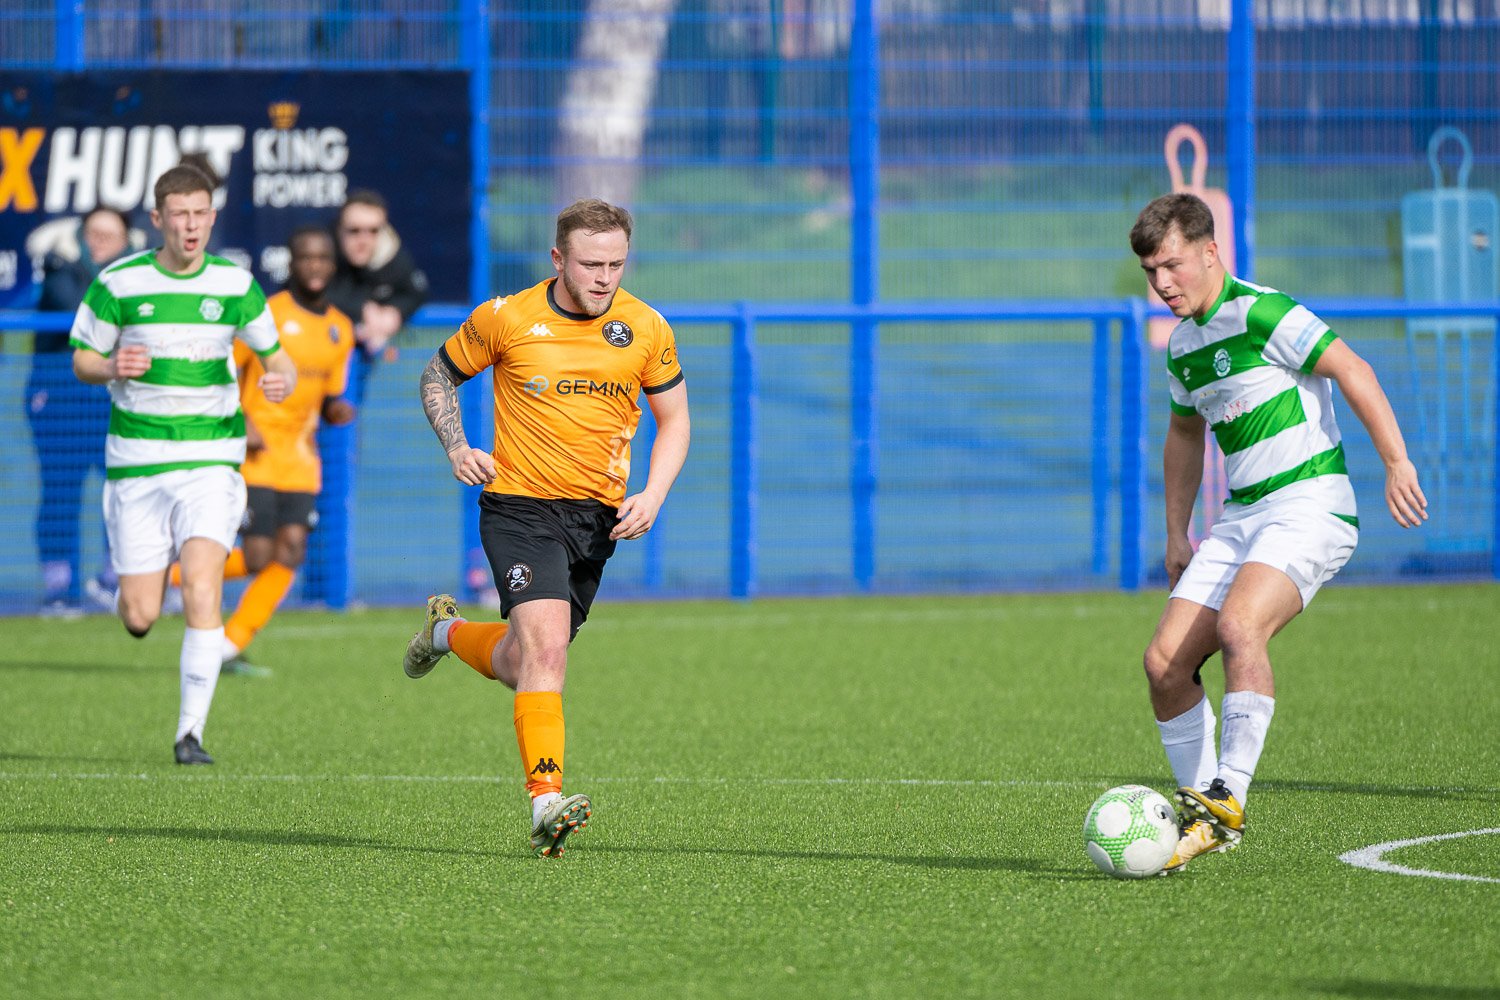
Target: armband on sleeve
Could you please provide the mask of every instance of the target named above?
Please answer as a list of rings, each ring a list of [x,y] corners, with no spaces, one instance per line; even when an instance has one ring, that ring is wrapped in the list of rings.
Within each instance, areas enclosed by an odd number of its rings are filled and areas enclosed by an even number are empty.
[[[440,360],[454,385],[460,385],[468,381],[472,376],[465,373],[457,366],[449,355],[444,344],[438,350],[436,357]]]

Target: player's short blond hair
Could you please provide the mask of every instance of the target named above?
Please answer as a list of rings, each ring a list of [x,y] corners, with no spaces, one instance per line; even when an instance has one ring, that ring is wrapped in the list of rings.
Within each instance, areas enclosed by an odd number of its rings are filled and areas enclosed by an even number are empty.
[[[1202,199],[1190,193],[1181,192],[1159,197],[1150,202],[1141,212],[1129,235],[1132,250],[1138,257],[1146,257],[1156,253],[1174,229],[1180,233],[1184,241],[1191,245],[1215,239],[1214,221],[1211,209]]]
[[[591,234],[622,230],[629,245],[633,227],[632,215],[625,209],[596,198],[577,200],[561,212],[557,218],[555,247],[566,257],[568,253],[570,236],[574,232],[581,231]]]

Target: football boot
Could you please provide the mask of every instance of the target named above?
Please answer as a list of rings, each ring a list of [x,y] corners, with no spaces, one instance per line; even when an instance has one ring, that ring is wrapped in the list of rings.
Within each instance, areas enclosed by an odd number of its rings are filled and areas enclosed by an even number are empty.
[[[578,794],[555,800],[547,807],[534,826],[530,838],[530,844],[536,856],[546,858],[562,857],[565,841],[571,833],[585,828],[591,815],[591,802],[587,795]]]
[[[404,672],[410,678],[419,679],[427,675],[446,654],[435,650],[433,644],[433,629],[439,622],[459,617],[455,599],[449,594],[439,594],[428,598],[425,625],[414,634],[408,644],[403,661]]]
[[[174,751],[176,763],[182,765],[210,765],[214,763],[214,759],[204,750],[198,738],[189,733],[175,744]]]
[[[1184,827],[1176,849],[1162,871],[1161,875],[1171,875],[1183,871],[1190,860],[1204,854],[1225,852],[1235,849],[1239,843],[1238,837],[1232,838],[1221,837],[1213,825],[1201,819],[1191,819]]]
[[[1202,791],[1192,787],[1182,786],[1174,795],[1180,815],[1186,820],[1196,818],[1211,824],[1220,839],[1237,841],[1245,830],[1245,816],[1243,807],[1221,779],[1215,778],[1206,790]]]

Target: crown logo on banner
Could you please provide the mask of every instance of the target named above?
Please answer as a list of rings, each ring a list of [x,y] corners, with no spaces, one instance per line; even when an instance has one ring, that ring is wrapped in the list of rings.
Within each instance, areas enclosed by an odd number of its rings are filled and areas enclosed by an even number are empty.
[[[268,116],[274,128],[281,130],[286,130],[295,126],[300,110],[300,104],[292,101],[272,102],[268,107]]]

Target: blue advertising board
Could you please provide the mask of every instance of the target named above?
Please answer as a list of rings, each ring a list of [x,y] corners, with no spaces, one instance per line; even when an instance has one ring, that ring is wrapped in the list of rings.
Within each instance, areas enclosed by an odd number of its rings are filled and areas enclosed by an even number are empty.
[[[157,70],[73,73],[0,73],[0,307],[29,308],[36,302],[43,248],[84,213],[101,204],[124,210],[147,246],[159,243],[149,218],[154,180],[186,154],[202,154],[220,177],[212,251],[251,268],[269,293],[286,279],[285,239],[299,224],[329,223],[349,191],[368,187],[387,199],[391,223],[428,276],[433,300],[465,301],[469,298],[470,116],[467,75],[458,71],[194,72]]]

